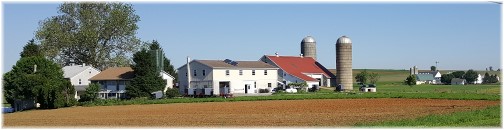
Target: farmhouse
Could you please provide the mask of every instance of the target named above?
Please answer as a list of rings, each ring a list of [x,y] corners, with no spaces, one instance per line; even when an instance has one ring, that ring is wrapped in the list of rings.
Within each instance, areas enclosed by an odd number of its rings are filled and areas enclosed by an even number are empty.
[[[63,67],[62,69],[64,73],[64,78],[69,80],[71,83],[75,88],[75,96],[73,96],[77,99],[80,99],[80,95],[82,95],[88,86],[90,82],[89,79],[94,76],[100,73],[101,72],[97,69],[91,66],[87,66],[84,64],[80,65],[72,65]]]
[[[112,67],[103,71],[90,79],[91,83],[97,83],[101,85],[101,89],[99,93],[100,98],[104,99],[115,98],[126,98],[127,95],[125,95],[126,89],[126,84],[132,80],[135,76],[133,69],[130,67]],[[163,71],[159,73],[161,77],[167,82],[167,84],[164,89],[164,93],[169,88],[173,88],[173,77],[167,73]]]
[[[279,78],[278,80],[281,85],[285,87],[288,83],[292,83],[305,82],[308,84],[308,87],[321,86],[334,86],[335,80],[334,82],[336,76],[333,74],[322,65],[311,57],[297,56],[280,56],[277,54],[273,56],[265,55],[261,57],[260,61],[274,66],[280,68],[277,74]]]
[[[215,95],[231,93],[241,93],[245,94],[258,93],[262,90],[266,89],[271,90],[277,86],[277,78],[278,80],[277,72],[278,68],[260,61],[233,61],[228,59],[224,60],[192,60],[191,62],[189,58],[187,60],[188,63],[178,68],[178,74],[180,93],[185,94],[192,95],[196,94]]]
[[[466,80],[464,79],[457,78],[453,78],[451,81],[451,85],[465,85],[466,84]]]

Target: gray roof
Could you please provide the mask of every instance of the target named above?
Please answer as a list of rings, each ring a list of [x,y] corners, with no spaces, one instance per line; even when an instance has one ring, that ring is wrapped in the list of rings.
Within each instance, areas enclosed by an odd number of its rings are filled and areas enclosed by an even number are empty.
[[[78,91],[85,91],[85,89],[89,86],[87,85],[74,85],[75,90]]]
[[[434,80],[434,76],[431,74],[416,74],[417,80],[420,81],[425,81]]]
[[[70,78],[75,76],[89,68],[93,68],[90,66],[83,66],[79,65],[76,65],[72,66],[66,66],[62,68],[64,73],[64,78]]]
[[[345,36],[341,36],[343,37],[338,38],[336,43],[352,43],[349,37]]]
[[[302,41],[303,42],[316,42],[314,38],[310,36],[305,37]]]
[[[221,60],[194,60],[196,61],[206,65],[213,68],[278,68],[276,67],[271,65],[263,62],[261,61],[234,61],[237,62],[236,66],[229,64]]]

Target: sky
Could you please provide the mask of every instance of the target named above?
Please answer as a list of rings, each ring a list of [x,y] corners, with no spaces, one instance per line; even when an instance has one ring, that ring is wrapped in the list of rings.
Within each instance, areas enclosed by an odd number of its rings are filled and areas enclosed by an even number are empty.
[[[316,42],[318,61],[328,69],[334,69],[336,65],[335,60],[336,56],[335,47],[336,40],[343,35],[350,37],[353,43],[353,69],[393,69],[404,70],[416,65],[420,70],[427,70],[438,62],[438,70],[466,70],[470,69],[483,70],[490,65],[496,69],[501,67],[501,5],[482,1],[483,2],[447,3],[378,3],[358,3],[340,2],[318,3],[182,3],[150,3],[130,2],[140,17],[138,24],[137,37],[144,41],[158,40],[165,52],[165,56],[170,59],[173,65],[177,68],[185,64],[187,55],[192,59],[219,60],[230,59],[240,61],[247,60],[254,61],[265,55],[274,55],[277,51],[279,55],[300,56],[300,43],[303,38],[309,35],[315,38]],[[19,54],[26,43],[34,37],[34,32],[39,28],[39,21],[58,15],[59,2],[45,3],[23,3],[3,2],[3,51],[3,73],[9,71],[19,58]]]

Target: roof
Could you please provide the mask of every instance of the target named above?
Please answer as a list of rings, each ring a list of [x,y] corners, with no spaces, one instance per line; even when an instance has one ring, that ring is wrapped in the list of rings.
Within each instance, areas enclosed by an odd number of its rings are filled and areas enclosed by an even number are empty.
[[[316,42],[314,38],[310,36],[305,37],[302,41],[303,42]]]
[[[62,68],[62,69],[64,73],[64,78],[69,78],[73,77],[86,70],[89,68],[93,68],[90,66],[84,66],[78,65],[75,65],[71,66],[66,66]]]
[[[134,71],[133,71],[131,67],[111,67],[101,72],[93,77],[89,79],[90,81],[95,80],[130,80],[135,77]]]
[[[465,79],[455,78],[454,78],[450,81],[453,82],[465,82]]]
[[[434,76],[431,74],[416,74],[417,80],[418,81],[423,81],[434,80]]]
[[[212,68],[278,68],[276,67],[271,65],[263,62],[261,61],[234,61],[237,62],[236,66],[232,65],[227,63],[222,60],[196,60],[194,61],[199,62]]]
[[[333,74],[323,66],[312,58],[311,57],[289,56],[265,56],[268,58],[272,61],[280,68],[284,71],[294,76],[306,81],[319,81],[304,74],[305,73],[320,73],[328,77],[334,78],[336,76]]]
[[[89,85],[74,85],[75,91],[85,91],[88,86]]]
[[[345,36],[343,36],[337,39],[337,43],[346,43],[346,44],[350,43],[351,44],[352,43],[349,37]]]

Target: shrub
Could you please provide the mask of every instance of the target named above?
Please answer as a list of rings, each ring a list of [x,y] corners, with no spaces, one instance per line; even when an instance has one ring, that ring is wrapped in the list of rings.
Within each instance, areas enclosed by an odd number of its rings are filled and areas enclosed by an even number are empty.
[[[259,89],[259,93],[269,93],[271,91],[268,89]]]
[[[165,97],[168,98],[172,98],[181,96],[179,92],[178,88],[168,88],[165,94]]]

